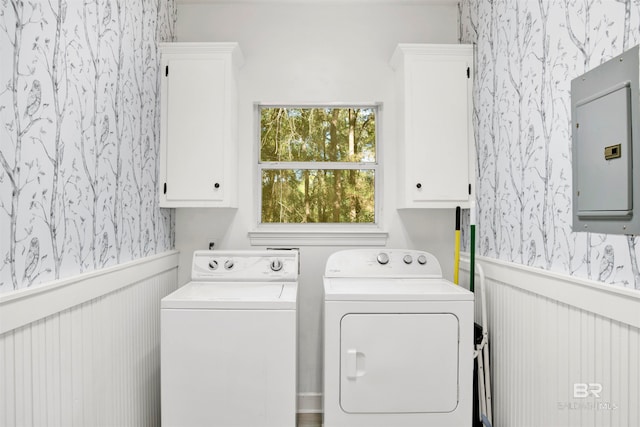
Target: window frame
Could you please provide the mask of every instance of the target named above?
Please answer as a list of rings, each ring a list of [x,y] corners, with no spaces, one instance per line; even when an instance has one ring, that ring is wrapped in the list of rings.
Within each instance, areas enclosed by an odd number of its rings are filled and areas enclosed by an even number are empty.
[[[384,245],[388,236],[382,229],[382,220],[383,154],[381,132],[382,102],[315,103],[255,102],[254,110],[253,162],[255,166],[254,187],[254,230],[249,232],[250,241],[254,245],[283,244],[292,243],[299,245]],[[376,162],[261,162],[260,157],[261,125],[261,108],[370,108],[375,109],[376,121],[375,125],[376,141]],[[262,223],[262,171],[275,169],[342,170],[374,170],[374,223]]]

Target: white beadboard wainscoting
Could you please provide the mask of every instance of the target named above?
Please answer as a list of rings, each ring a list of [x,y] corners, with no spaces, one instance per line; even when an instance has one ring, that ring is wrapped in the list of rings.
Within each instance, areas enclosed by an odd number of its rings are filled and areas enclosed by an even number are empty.
[[[493,425],[505,427],[640,426],[640,292],[479,256],[476,261],[482,266],[486,275],[486,290],[493,399]],[[461,284],[468,285],[468,259],[461,262]],[[476,270],[476,321],[480,324],[479,283]]]
[[[177,288],[178,251],[170,251],[153,256],[26,290],[0,295],[0,426],[160,426],[160,299]]]

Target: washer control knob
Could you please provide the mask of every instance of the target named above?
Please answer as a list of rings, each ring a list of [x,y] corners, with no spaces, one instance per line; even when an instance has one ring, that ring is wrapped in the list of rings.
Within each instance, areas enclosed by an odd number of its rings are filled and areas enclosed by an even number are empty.
[[[208,265],[211,270],[216,270],[218,267],[218,262],[214,259],[215,260],[211,260]]]
[[[425,255],[419,255],[417,259],[419,264],[423,265],[427,263],[427,259]]]
[[[283,267],[283,263],[281,260],[277,259],[276,259],[272,261],[271,260],[270,266],[271,270],[275,272],[276,272],[280,271]]]
[[[234,266],[234,261],[230,259],[226,261],[225,260],[224,268],[228,270],[232,269]]]
[[[377,262],[382,265],[386,265],[389,261],[389,257],[387,253],[381,252],[383,253],[379,253],[377,257]]]
[[[404,263],[407,264],[411,264],[413,261],[413,259],[411,255],[405,255],[403,258]]]

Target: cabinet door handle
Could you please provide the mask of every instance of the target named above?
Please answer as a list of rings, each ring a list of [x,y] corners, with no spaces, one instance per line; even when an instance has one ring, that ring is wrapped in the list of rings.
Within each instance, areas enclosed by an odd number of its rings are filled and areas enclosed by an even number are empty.
[[[220,188],[220,184],[219,183],[215,183],[214,186],[216,189]]]
[[[421,183],[417,183],[416,186],[419,190],[422,186],[422,184]]]

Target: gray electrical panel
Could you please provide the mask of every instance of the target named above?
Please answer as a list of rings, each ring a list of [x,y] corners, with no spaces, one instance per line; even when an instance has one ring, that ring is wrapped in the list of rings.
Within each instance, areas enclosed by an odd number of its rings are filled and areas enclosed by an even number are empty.
[[[640,170],[640,138],[639,45],[571,81],[571,103],[573,130],[572,134],[573,188],[573,231],[584,231],[613,234],[640,234],[640,211],[634,213],[634,203],[640,203],[640,184],[633,185],[640,177],[634,178],[634,165]]]

